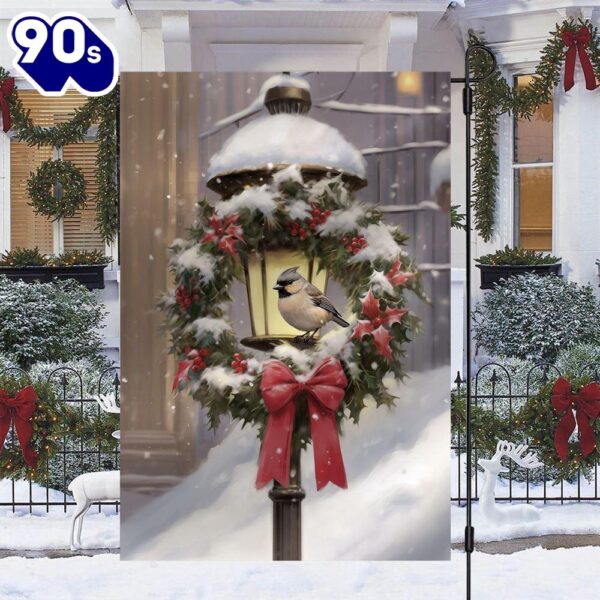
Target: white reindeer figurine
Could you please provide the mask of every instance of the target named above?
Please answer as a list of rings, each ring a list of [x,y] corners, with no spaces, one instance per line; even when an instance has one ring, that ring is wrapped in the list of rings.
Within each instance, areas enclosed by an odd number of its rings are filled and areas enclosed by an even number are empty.
[[[539,520],[541,511],[530,504],[513,505],[501,507],[495,503],[495,488],[498,475],[502,472],[509,472],[508,468],[502,466],[501,459],[505,456],[519,465],[527,469],[532,469],[543,465],[538,459],[535,452],[526,453],[528,448],[526,444],[515,445],[506,441],[499,441],[494,456],[490,459],[479,459],[478,462],[485,471],[485,479],[479,502],[480,512],[485,518],[498,524],[503,524]]]
[[[72,494],[77,504],[72,519],[70,538],[70,547],[72,551],[81,548],[81,535],[84,516],[94,501],[120,501],[120,470],[105,471],[85,473],[77,477],[69,484],[68,489]],[[116,403],[114,396],[108,395],[99,395],[96,400],[103,411],[116,414],[120,413],[120,408]],[[120,431],[116,430],[112,435],[120,440]]]
[[[81,548],[81,536],[83,520],[86,513],[94,501],[116,501],[120,500],[120,471],[116,470],[114,471],[106,471],[85,473],[77,477],[69,484],[68,489],[72,494],[77,504],[72,520],[70,539],[70,547],[72,551]],[[77,525],[77,531],[75,536],[75,529]]]

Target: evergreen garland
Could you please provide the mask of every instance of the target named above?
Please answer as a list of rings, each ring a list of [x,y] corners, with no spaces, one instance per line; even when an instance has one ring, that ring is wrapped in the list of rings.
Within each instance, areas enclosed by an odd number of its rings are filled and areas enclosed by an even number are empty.
[[[51,127],[44,127],[34,124],[29,111],[25,109],[16,89],[7,99],[17,140],[25,142],[29,145],[37,147],[44,146],[59,147],[82,142],[91,126],[98,122],[98,148],[95,175],[98,186],[96,201],[97,228],[106,242],[114,241],[118,232],[119,223],[118,218],[119,195],[118,184],[118,151],[116,127],[119,99],[118,85],[111,93],[101,96],[88,98],[85,104],[75,110],[71,119]],[[8,71],[0,66],[0,83],[9,76]],[[60,211],[49,216],[55,219],[61,218]]]
[[[474,117],[473,202],[475,228],[486,242],[493,236],[498,172],[498,159],[495,144],[498,128],[498,117],[504,113],[510,113],[519,118],[530,119],[538,108],[552,100],[555,87],[561,82],[561,68],[564,61],[567,49],[560,36],[566,31],[577,32],[582,26],[590,29],[591,41],[587,50],[597,78],[600,78],[600,38],[597,28],[588,21],[569,19],[557,25],[542,52],[530,85],[522,89],[516,89],[506,81],[497,66],[487,79],[473,84],[475,113]],[[491,59],[486,52],[474,52],[471,64],[473,78],[480,78],[490,71]],[[485,43],[482,39],[471,33],[468,45]]]

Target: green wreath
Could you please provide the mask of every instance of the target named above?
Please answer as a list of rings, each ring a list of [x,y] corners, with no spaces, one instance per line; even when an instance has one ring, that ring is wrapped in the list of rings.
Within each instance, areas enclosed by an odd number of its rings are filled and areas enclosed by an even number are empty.
[[[111,433],[120,427],[118,415],[104,413],[94,414],[65,402],[54,392],[53,387],[48,381],[31,381],[25,372],[8,370],[0,374],[0,388],[13,397],[20,390],[30,385],[34,388],[38,399],[35,412],[31,420],[33,432],[30,444],[38,455],[36,468],[32,468],[25,463],[19,442],[15,435],[9,432],[3,446],[0,450],[0,478],[28,479],[42,484],[46,484],[46,471],[48,463],[61,450],[68,439],[73,438],[85,446],[103,444],[105,451],[115,450],[119,441],[113,438]]]
[[[567,460],[561,461],[556,451],[554,443],[554,433],[561,418],[561,413],[555,411],[551,403],[553,383],[548,383],[541,388],[538,394],[528,399],[515,417],[515,427],[522,430],[525,436],[529,438],[532,449],[536,449],[539,457],[555,479],[560,480],[564,479],[571,480],[575,478],[580,470],[586,478],[590,475],[596,465],[600,463],[600,452],[597,447],[591,454],[584,456],[577,440],[572,440],[569,444],[569,448]],[[578,392],[583,386],[596,380],[591,376],[584,376],[571,379],[571,386],[574,393]],[[594,431],[596,439],[600,440],[600,416],[590,423]]]
[[[27,185],[31,205],[36,213],[47,217],[55,221],[62,218],[74,216],[77,211],[83,209],[86,204],[85,180],[82,171],[69,161],[49,159],[42,163],[34,174],[32,173]],[[58,198],[54,188],[58,183],[62,188],[62,198]]]
[[[519,90],[515,89],[506,81],[498,67],[493,72],[491,76],[481,82],[473,84],[474,94],[474,154],[473,201],[475,226],[483,239],[488,242],[493,236],[498,173],[498,158],[495,146],[498,129],[498,117],[504,113],[511,113],[520,118],[530,119],[537,108],[551,100],[556,87],[560,82],[562,66],[565,60],[567,48],[561,38],[564,31],[574,33],[582,27],[588,28],[590,33],[590,41],[586,51],[590,59],[596,79],[600,79],[600,36],[597,28],[587,20],[568,19],[561,24],[557,24],[541,54],[541,59],[536,67],[532,82],[529,87]],[[471,65],[473,77],[480,78],[488,72],[491,66],[490,58],[486,52],[474,52]],[[468,45],[484,43],[483,39],[472,33]]]
[[[418,327],[419,320],[405,309],[405,290],[410,290],[423,297],[418,272],[402,248],[408,238],[399,227],[384,225],[380,211],[354,199],[339,177],[318,182],[300,183],[297,179],[285,181],[248,189],[230,199],[219,202],[214,208],[206,201],[200,201],[198,218],[188,241],[178,240],[172,245],[170,267],[175,279],[175,290],[161,301],[172,342],[172,351],[180,361],[175,387],[184,388],[207,410],[210,426],[215,428],[224,414],[256,427],[261,438],[268,415],[259,390],[264,360],[274,357],[288,365],[295,374],[306,374],[327,355],[339,358],[349,380],[342,409],[336,412],[338,427],[345,417],[357,422],[367,397],[372,397],[378,405],[394,405],[394,389],[389,384],[402,379],[404,347]],[[265,354],[258,355],[239,345],[226,314],[226,304],[232,301],[229,289],[235,280],[244,281],[244,264],[254,255],[263,253],[270,248],[292,248],[312,260],[343,288],[354,316],[348,329],[339,328],[324,337],[314,348],[299,350],[286,343]],[[308,421],[294,429],[294,443],[303,448],[310,442]],[[309,419],[304,413],[298,419]]]

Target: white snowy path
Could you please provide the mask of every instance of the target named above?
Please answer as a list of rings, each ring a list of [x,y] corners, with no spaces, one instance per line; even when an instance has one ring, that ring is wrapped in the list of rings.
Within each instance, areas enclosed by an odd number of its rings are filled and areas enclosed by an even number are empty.
[[[69,513],[65,515],[56,511],[45,515],[18,514],[6,511],[0,515],[0,549],[29,550],[62,549],[69,549],[69,542],[72,507],[70,507]],[[92,507],[86,516],[84,521],[81,540],[83,549],[114,548],[119,548],[119,516],[114,514],[109,515],[95,512],[98,508]]]
[[[600,534],[600,502],[577,503],[544,505],[540,503],[532,503],[541,509],[541,517],[539,521],[527,523],[498,525],[491,523],[480,514],[478,504],[473,505],[473,523],[475,530],[476,541],[483,542],[535,536],[553,534]],[[452,542],[459,542],[464,539],[465,509],[452,505]]]
[[[447,559],[449,555],[450,520],[448,498],[450,482],[449,459],[449,415],[447,397],[447,369],[414,374],[395,392],[399,399],[395,409],[377,408],[371,403],[362,413],[359,427],[346,423],[341,443],[350,488],[342,490],[330,485],[317,494],[315,489],[312,447],[303,456],[302,475],[307,497],[303,504],[303,555],[304,559],[373,560]],[[271,503],[265,490],[254,490],[258,445],[254,430],[238,426],[220,445],[212,449],[205,463],[182,483],[122,523],[122,553],[127,559],[156,560],[189,560],[210,559],[269,560],[271,555]]]
[[[460,600],[464,599],[464,554],[453,551],[451,561],[399,563],[393,562],[261,563],[119,562],[118,556],[108,555],[62,559],[38,559],[8,558],[0,561],[0,599],[5,600],[47,600],[54,597],[63,600],[253,600],[374,600]],[[581,548],[566,550],[546,550],[535,548],[511,555],[487,555],[476,552],[473,557],[473,598],[484,600],[591,600],[597,598],[597,583],[600,548]]]

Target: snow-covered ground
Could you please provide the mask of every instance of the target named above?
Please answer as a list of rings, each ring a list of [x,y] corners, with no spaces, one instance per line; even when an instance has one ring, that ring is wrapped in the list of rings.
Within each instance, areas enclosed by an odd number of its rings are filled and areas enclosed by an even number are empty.
[[[318,494],[315,489],[312,449],[303,454],[302,475],[307,497],[303,503],[303,555],[305,559],[354,560],[436,560],[449,558],[450,519],[448,497],[449,485],[449,416],[447,396],[447,368],[430,372],[414,374],[395,393],[400,398],[394,410],[369,404],[361,416],[360,426],[345,425],[341,443],[349,484],[347,491],[329,485]],[[255,431],[237,426],[210,454],[198,470],[160,498],[148,504],[122,523],[122,552],[124,557],[145,560],[193,560],[210,559],[269,560],[271,556],[271,503],[265,490],[254,490],[258,446]]]
[[[464,597],[464,554],[453,551],[451,561],[399,563],[395,562],[341,562],[261,563],[119,562],[118,556],[108,555],[62,559],[38,559],[8,558],[0,561],[0,598],[8,600],[46,600],[51,597],[69,600],[240,600],[244,598],[262,600],[318,600],[322,599],[333,600],[458,600]],[[473,597],[486,600],[591,600],[597,598],[597,575],[600,562],[600,548],[579,548],[567,550],[546,550],[536,548],[510,555],[487,555],[476,552],[473,557]]]
[[[555,500],[545,504],[541,501],[535,501],[531,504],[540,509],[540,519],[535,522],[498,525],[488,520],[481,514],[477,502],[473,506],[473,522],[477,541],[492,541],[550,534],[600,534],[600,501],[566,501],[561,505],[559,501]],[[452,542],[462,541],[464,537],[465,509],[453,503],[451,511],[452,519]],[[456,497],[458,490],[458,459],[453,455],[452,460],[451,494]],[[582,479],[578,487],[582,497],[591,496],[595,493],[595,482]],[[562,486],[562,494],[566,497],[576,497],[578,492],[577,482],[572,483],[564,482]],[[561,495],[561,484],[546,482],[546,494],[548,498],[555,498]],[[496,495],[501,498],[509,495],[508,480],[498,479],[496,483]],[[526,497],[526,482],[512,481],[512,496]],[[543,484],[530,484],[529,489],[530,497],[543,497]],[[465,455],[461,459],[462,495],[465,493],[464,465]],[[478,484],[481,492],[484,476],[480,473]],[[498,502],[499,507],[509,506],[508,502]]]
[[[68,506],[65,514],[63,506],[52,506],[47,514],[45,506],[33,506],[31,514],[28,507],[20,507],[14,512],[9,508],[3,507],[0,511],[0,549],[23,550],[67,549],[69,544],[70,527],[74,506]],[[82,533],[82,545],[84,549],[119,548],[119,527],[120,518],[113,506],[104,506],[102,512],[98,514],[98,507],[92,506],[85,518]],[[15,501],[28,501],[30,494],[34,501],[45,502],[47,498],[51,502],[62,502],[65,495],[55,490],[48,490],[36,484],[30,486],[28,482],[20,481],[15,483]],[[12,493],[12,482],[5,479],[0,481],[0,498],[9,499]],[[67,501],[72,501],[72,496],[66,495]]]

